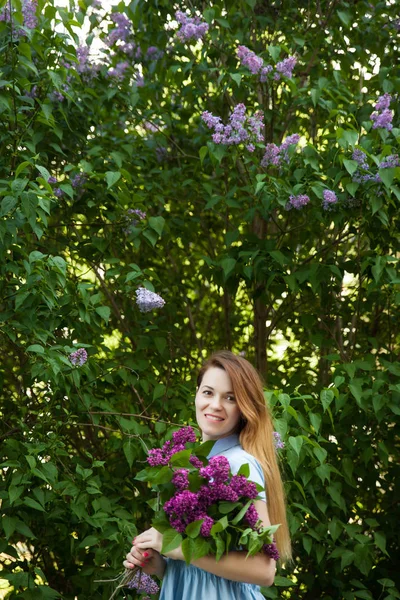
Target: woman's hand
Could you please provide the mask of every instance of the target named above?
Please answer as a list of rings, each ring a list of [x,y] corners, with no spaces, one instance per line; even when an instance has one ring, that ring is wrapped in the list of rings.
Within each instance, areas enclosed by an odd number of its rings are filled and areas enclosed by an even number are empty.
[[[150,548],[157,551],[157,552],[161,552],[162,545],[163,541],[163,535],[154,528],[150,528],[138,536],[133,540],[133,547],[141,551]],[[183,554],[180,545],[179,547],[165,554],[166,557],[176,560],[184,560]]]
[[[152,527],[139,535],[133,540],[133,546],[142,551],[146,549],[152,549],[160,553],[162,548],[163,538],[162,534]]]
[[[126,569],[132,569],[135,567],[140,567],[145,574],[149,575],[153,575],[155,574],[162,578],[165,568],[165,562],[160,553],[152,549],[140,550],[133,545],[130,551],[126,556],[126,560],[122,563]]]

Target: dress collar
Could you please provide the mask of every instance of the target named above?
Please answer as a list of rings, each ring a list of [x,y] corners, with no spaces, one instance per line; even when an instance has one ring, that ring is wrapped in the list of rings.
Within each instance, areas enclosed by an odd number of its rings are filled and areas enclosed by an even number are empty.
[[[208,456],[210,458],[218,455],[235,446],[240,445],[239,438],[239,434],[232,434],[228,436],[218,439],[215,443]]]

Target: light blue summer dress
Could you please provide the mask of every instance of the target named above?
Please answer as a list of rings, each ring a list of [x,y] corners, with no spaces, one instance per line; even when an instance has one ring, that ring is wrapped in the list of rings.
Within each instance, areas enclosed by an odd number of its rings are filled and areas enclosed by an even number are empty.
[[[185,561],[167,559],[167,565],[161,589],[160,600],[265,600],[260,591],[260,587],[256,585],[232,581],[215,575],[191,565],[186,565]],[[244,451],[239,442],[239,436],[235,434],[216,441],[208,458],[218,455],[223,455],[228,459],[232,472],[236,473],[243,464],[249,464],[250,470],[249,479],[265,487],[264,475],[260,463],[251,455]],[[266,493],[260,492],[260,497],[266,501]]]

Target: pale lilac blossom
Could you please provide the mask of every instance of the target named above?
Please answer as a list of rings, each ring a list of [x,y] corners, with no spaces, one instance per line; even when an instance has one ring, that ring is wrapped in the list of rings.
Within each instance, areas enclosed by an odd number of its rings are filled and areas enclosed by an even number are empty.
[[[165,302],[162,297],[155,293],[143,287],[136,290],[136,302],[139,308],[140,312],[145,313],[164,306]]]
[[[277,450],[282,449],[285,447],[285,443],[282,441],[281,436],[279,433],[279,432],[274,431],[273,434],[274,442],[276,451]]]
[[[184,42],[191,41],[196,41],[203,38],[207,32],[209,28],[208,24],[204,21],[201,20],[198,16],[190,17],[183,12],[178,10],[175,14],[176,21],[180,24],[180,28],[176,35],[180,41]]]
[[[72,365],[75,366],[79,366],[79,367],[86,363],[88,356],[86,351],[84,348],[80,348],[73,352],[69,355],[69,359]]]
[[[400,163],[398,154],[394,154],[392,155],[388,155],[384,160],[380,162],[379,167],[380,169],[389,168],[394,168],[400,166]]]
[[[296,57],[292,56],[291,56],[281,61],[276,64],[276,69],[277,73],[284,76],[288,78],[292,78],[292,72],[297,62],[297,61]]]
[[[245,46],[240,45],[237,49],[237,53],[238,57],[242,64],[250,70],[252,74],[256,74],[260,72],[263,66],[263,59],[255,54],[255,53]]]
[[[334,191],[328,190],[324,190],[323,193],[323,197],[322,206],[324,210],[328,210],[339,201]]]
[[[158,585],[151,577],[140,570],[137,570],[132,579],[126,584],[129,589],[135,589],[141,592],[145,592],[149,594],[157,594],[160,589]]]
[[[304,194],[300,195],[290,195],[288,203],[286,205],[286,210],[290,210],[292,208],[299,210],[305,206],[310,202],[310,198],[307,195]]]

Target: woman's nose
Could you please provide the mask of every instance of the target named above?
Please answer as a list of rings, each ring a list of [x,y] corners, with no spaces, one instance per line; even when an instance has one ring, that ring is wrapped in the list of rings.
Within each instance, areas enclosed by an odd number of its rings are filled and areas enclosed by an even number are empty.
[[[221,399],[219,395],[220,394],[214,394],[211,399],[210,404],[211,406],[217,410],[217,409],[221,409]]]

